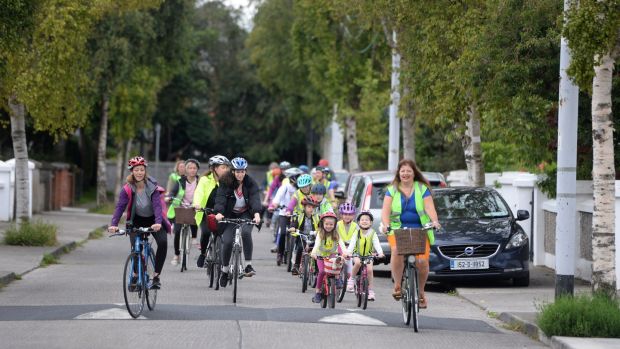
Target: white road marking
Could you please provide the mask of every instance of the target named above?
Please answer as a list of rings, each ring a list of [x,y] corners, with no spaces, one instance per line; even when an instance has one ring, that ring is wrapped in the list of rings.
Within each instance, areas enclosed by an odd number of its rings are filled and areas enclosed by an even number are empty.
[[[127,310],[116,308],[112,308],[99,311],[86,313],[78,316],[73,319],[81,320],[122,320],[133,319],[127,311]],[[147,319],[143,316],[141,316],[137,319]]]
[[[357,313],[345,313],[336,315],[328,316],[320,319],[319,322],[333,323],[344,324],[363,325],[382,326],[387,326],[387,324],[381,321],[368,316]]]

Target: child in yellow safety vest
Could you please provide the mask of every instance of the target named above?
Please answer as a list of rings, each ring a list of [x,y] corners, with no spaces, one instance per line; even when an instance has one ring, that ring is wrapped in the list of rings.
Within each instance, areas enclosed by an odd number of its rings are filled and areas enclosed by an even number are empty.
[[[348,247],[349,242],[356,231],[357,231],[358,227],[357,223],[353,221],[355,217],[356,209],[351,203],[347,202],[341,204],[338,208],[339,213],[341,219],[337,223],[336,228],[338,232],[341,239],[345,242],[345,246]],[[348,259],[345,263],[344,268],[348,279],[351,280],[352,260]]]
[[[366,257],[376,254],[379,259],[383,258],[384,256],[377,233],[372,227],[374,216],[368,211],[361,211],[357,217],[357,221],[360,229],[352,236],[347,250],[348,254],[355,254],[361,257]],[[369,283],[368,300],[373,301],[375,300],[375,295],[373,289],[373,264],[371,263],[367,265],[368,279]],[[361,259],[358,257],[354,257],[352,275],[356,275],[360,269],[361,265]],[[354,282],[353,278],[349,278],[347,288],[347,292],[354,292]]]
[[[291,226],[288,231],[292,233],[295,232],[308,236],[313,232],[318,231],[319,215],[314,211],[319,204],[312,196],[308,196],[301,201],[304,209],[304,214],[296,217],[296,218],[291,224]],[[296,247],[296,255],[293,267],[291,268],[292,275],[299,275],[299,268],[302,256],[302,244],[300,240]]]

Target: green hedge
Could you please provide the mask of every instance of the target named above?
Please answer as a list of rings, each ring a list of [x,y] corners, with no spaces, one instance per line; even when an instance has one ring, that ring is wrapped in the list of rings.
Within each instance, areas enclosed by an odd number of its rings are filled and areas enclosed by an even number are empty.
[[[582,295],[573,297],[562,297],[558,299],[553,303],[543,305],[540,313],[538,317],[538,324],[542,331],[548,336],[595,337],[607,337],[620,338],[620,301],[603,294],[597,294],[593,296]]]
[[[19,227],[13,225],[7,229],[4,239],[7,245],[28,246],[54,246],[57,242],[57,238],[56,238],[58,227],[55,225],[43,222],[43,221],[38,220],[33,222],[23,221]]]

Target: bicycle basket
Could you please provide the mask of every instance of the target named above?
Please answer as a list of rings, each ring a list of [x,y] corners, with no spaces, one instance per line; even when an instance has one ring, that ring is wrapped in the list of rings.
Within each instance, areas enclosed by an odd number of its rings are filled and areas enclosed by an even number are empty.
[[[326,274],[337,275],[339,275],[344,263],[343,259],[341,257],[339,263],[337,263],[338,258],[325,258],[323,259],[324,263],[324,270]]]
[[[424,254],[426,251],[427,232],[423,230],[419,229],[398,229],[394,231],[396,240],[396,244],[398,252],[398,255],[407,255]]]
[[[175,210],[175,223],[180,224],[196,225],[195,218],[195,210],[192,208],[188,208],[176,207]]]

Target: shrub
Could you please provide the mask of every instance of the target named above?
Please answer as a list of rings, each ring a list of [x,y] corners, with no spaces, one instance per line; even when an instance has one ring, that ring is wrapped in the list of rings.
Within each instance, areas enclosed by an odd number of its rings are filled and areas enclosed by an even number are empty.
[[[616,299],[601,293],[593,296],[582,295],[573,297],[568,296],[558,298],[554,303],[546,304],[541,307],[541,311],[538,317],[538,324],[542,331],[548,336],[597,337],[607,337],[620,338],[620,302]]]
[[[7,245],[30,246],[54,246],[57,242],[57,238],[56,238],[58,227],[53,224],[46,223],[39,220],[38,221],[30,222],[26,221],[22,222],[19,228],[14,225],[8,228],[5,234],[4,240]]]

